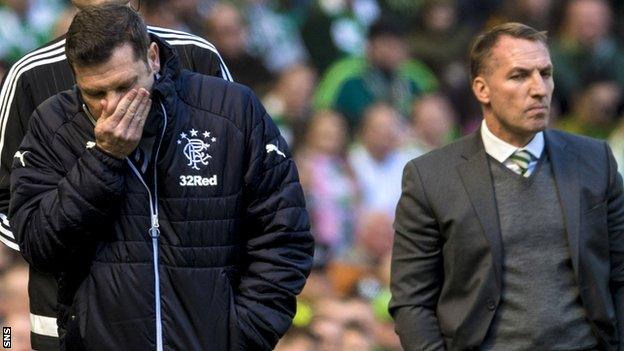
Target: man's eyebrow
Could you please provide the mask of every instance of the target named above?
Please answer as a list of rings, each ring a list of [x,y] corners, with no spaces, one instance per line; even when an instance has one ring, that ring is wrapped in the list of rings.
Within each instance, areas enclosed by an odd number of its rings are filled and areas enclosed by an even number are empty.
[[[525,72],[529,72],[533,70],[534,69],[536,69],[540,71],[550,70],[554,69],[552,64],[548,64],[540,67],[532,67],[516,66],[512,68],[509,72],[512,73]]]

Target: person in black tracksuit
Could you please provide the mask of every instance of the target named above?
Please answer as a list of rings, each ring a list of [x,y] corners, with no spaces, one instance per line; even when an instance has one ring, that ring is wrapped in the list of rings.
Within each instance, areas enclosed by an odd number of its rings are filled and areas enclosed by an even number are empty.
[[[13,160],[10,217],[22,254],[33,266],[59,276],[59,297],[72,297],[58,315],[63,349],[248,350],[270,350],[290,326],[296,307],[295,297],[302,289],[312,264],[313,241],[296,168],[283,137],[253,93],[242,85],[180,69],[177,56],[165,42],[152,35],[145,64],[141,50],[130,50],[127,38],[115,39],[116,30],[144,28],[138,15],[123,5],[82,10],[73,21],[68,34],[68,53],[81,52],[75,48],[89,36],[94,45],[89,52],[104,53],[99,58],[79,60],[81,54],[71,55],[79,87],[56,95],[37,108],[30,123],[30,128]]]
[[[9,182],[13,157],[25,135],[30,118],[35,108],[48,98],[62,91],[71,89],[75,81],[65,55],[65,35],[30,53],[13,65],[5,76],[0,93],[0,127],[0,156],[0,242],[15,250],[19,248],[7,218],[9,202]],[[29,275],[29,294],[31,317],[31,344],[34,349],[44,351],[58,350],[58,333],[56,324],[57,304],[57,283],[54,276],[31,267]],[[219,77],[231,81],[232,77],[215,47],[204,39],[187,33],[159,27],[148,26],[148,30],[166,41],[174,47],[182,67],[198,73]],[[74,1],[76,6],[90,5],[91,1]]]

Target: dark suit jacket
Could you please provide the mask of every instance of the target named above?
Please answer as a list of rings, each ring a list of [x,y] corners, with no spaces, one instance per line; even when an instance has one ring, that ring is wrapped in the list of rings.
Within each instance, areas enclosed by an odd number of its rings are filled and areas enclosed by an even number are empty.
[[[479,131],[443,148],[432,152],[409,162],[404,171],[402,195],[397,208],[392,265],[390,311],[396,323],[396,329],[405,350],[464,350],[477,349],[484,339],[501,298],[502,250],[497,210],[487,157]],[[611,151],[605,142],[548,129],[545,133],[546,149],[549,154],[562,208],[575,276],[579,285],[581,300],[594,333],[605,350],[617,350],[623,344],[624,320],[624,198],[621,178]]]

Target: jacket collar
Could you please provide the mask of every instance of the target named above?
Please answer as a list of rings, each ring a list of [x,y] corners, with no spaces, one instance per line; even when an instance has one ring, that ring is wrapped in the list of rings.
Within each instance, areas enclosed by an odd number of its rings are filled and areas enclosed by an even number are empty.
[[[502,286],[502,246],[498,213],[495,198],[493,186],[493,182],[489,167],[487,156],[482,140],[480,130],[478,130],[467,137],[464,141],[464,145],[462,156],[466,161],[459,164],[457,168],[461,178],[477,217],[483,229],[483,232],[490,245],[492,256],[492,264],[499,290]]]
[[[162,102],[167,110],[168,115],[173,116],[173,108],[179,86],[180,64],[178,56],[171,46],[154,34],[150,34],[150,39],[157,44],[159,48],[161,67],[160,71],[155,80],[152,90],[153,102],[152,111],[160,110],[159,102]]]
[[[562,136],[562,134],[551,130],[545,131],[546,149],[549,154],[552,164],[553,174],[557,188],[563,213],[566,231],[572,259],[573,268],[577,276],[579,276],[579,260],[580,250],[579,246],[580,200],[580,184],[578,168],[577,155],[573,146],[567,143]]]
[[[163,107],[166,111],[168,119],[168,123],[171,123],[171,119],[174,114],[179,87],[180,65],[178,56],[171,46],[158,36],[150,33],[150,39],[158,45],[161,65],[161,69],[156,76],[154,82],[152,89],[152,105],[144,129],[144,135],[148,136],[158,134],[162,124],[163,112]]]

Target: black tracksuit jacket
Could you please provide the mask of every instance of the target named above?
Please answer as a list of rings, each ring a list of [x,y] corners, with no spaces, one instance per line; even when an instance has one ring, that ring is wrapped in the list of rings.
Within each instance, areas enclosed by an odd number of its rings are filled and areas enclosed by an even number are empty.
[[[302,289],[312,264],[313,241],[309,231],[309,222],[295,165],[278,130],[253,93],[246,87],[220,79],[178,70],[178,59],[166,44],[158,40],[165,64],[152,92],[153,104],[147,123],[155,126],[151,159],[144,174],[129,158],[119,160],[106,155],[93,146],[93,124],[75,89],[55,96],[36,109],[26,136],[13,163],[10,212],[12,225],[23,256],[36,268],[53,273],[59,278],[59,295],[69,306],[60,310],[61,344],[67,349],[109,350],[113,349],[154,350],[161,344],[165,350],[270,350],[287,330],[295,313],[297,295]]]

